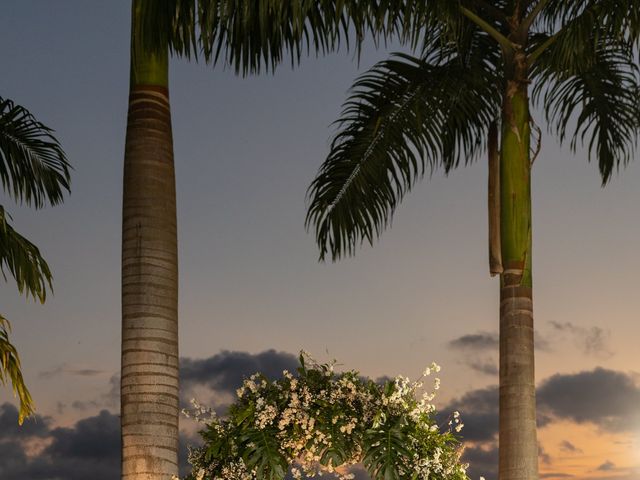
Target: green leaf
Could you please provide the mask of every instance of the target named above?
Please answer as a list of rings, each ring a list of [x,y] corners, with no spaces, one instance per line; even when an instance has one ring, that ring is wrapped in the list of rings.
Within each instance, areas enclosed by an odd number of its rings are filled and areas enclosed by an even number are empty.
[[[497,50],[481,32],[470,40],[469,52],[427,53],[424,60],[397,53],[389,60],[379,63],[355,82],[338,124],[340,130],[334,138],[329,155],[308,190],[309,205],[305,225],[314,230],[322,261],[329,252],[333,261],[341,257],[354,254],[357,246],[365,241],[371,244],[391,222],[392,215],[402,199],[429,166],[431,170],[441,165],[447,172],[458,165],[463,158],[466,164],[475,158],[483,144],[488,127],[500,108],[500,85],[495,68],[490,62],[481,60],[485,56],[493,60]]]
[[[281,480],[284,476],[288,465],[285,459],[279,451],[279,444],[276,436],[276,432],[272,429],[267,429],[259,430],[254,428],[246,429],[240,437],[240,442],[245,447],[241,455],[249,469],[256,468],[257,472],[257,478],[268,480]]]
[[[53,205],[62,202],[64,193],[69,191],[70,173],[70,166],[62,149],[52,130],[40,122],[25,108],[16,104],[11,100],[0,97],[0,180],[6,192],[17,201],[39,208],[47,202]]]
[[[373,478],[378,478],[391,479],[395,480],[400,478],[397,466],[401,464],[401,457],[409,459],[413,458],[412,453],[404,446],[408,443],[407,432],[402,418],[398,418],[396,421],[386,425],[385,428],[371,429],[367,430],[365,437],[364,455],[363,462],[366,469]]]
[[[557,133],[562,141],[570,137],[570,145],[574,152],[579,142],[588,146],[589,156],[597,158],[603,185],[609,181],[613,172],[630,161],[640,130],[640,105],[639,101],[640,83],[637,61],[631,50],[602,31],[589,30],[589,38],[580,40],[581,47],[572,54],[574,59],[570,61],[565,60],[569,49],[564,41],[574,44],[564,37],[549,48],[540,59],[534,71],[534,99],[543,105],[550,128]]]
[[[4,208],[0,205],[0,271],[6,280],[6,269],[13,276],[20,292],[44,302],[46,298],[47,288],[52,289],[52,276],[49,268],[37,247],[17,232],[13,228],[8,222]]]
[[[253,403],[249,403],[245,408],[235,415],[236,425],[241,425],[244,421],[255,413],[255,406]]]
[[[0,315],[0,384],[5,385],[10,380],[14,394],[19,398],[20,404],[18,423],[21,425],[25,419],[34,413],[35,407],[31,396],[26,386],[21,370],[21,363],[16,349],[9,340],[9,333],[11,329],[10,323],[7,319]]]

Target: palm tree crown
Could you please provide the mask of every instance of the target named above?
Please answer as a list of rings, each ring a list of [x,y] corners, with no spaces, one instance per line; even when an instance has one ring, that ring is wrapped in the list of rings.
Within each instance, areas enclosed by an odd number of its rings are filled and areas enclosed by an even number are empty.
[[[39,208],[47,204],[56,205],[63,200],[64,193],[69,191],[70,167],[65,154],[50,128],[38,121],[28,110],[8,99],[0,97],[0,178],[4,189],[16,202]],[[7,270],[16,282],[19,292],[43,302],[46,298],[47,290],[52,288],[52,275],[46,262],[35,245],[16,231],[10,224],[10,215],[0,205],[0,271],[4,277]],[[14,392],[20,399],[19,423],[35,409],[23,379],[19,357],[16,349],[9,341],[10,322],[0,315],[0,383],[5,384],[10,379]]]
[[[532,83],[533,103],[544,111],[550,129],[575,148],[580,141],[586,141],[591,156],[597,159],[603,183],[607,183],[617,166],[628,163],[638,128],[638,72],[629,37],[637,36],[637,22],[612,1],[494,1],[474,0],[455,2],[434,0],[410,21],[423,25],[419,55],[397,54],[379,63],[356,80],[346,103],[328,156],[310,187],[307,226],[314,228],[322,259],[329,253],[333,260],[355,253],[356,247],[364,241],[371,243],[387,227],[397,204],[428,168],[444,167],[445,172],[474,160],[487,144],[488,133],[493,121],[500,118],[507,84],[519,68],[525,75],[514,81]]]

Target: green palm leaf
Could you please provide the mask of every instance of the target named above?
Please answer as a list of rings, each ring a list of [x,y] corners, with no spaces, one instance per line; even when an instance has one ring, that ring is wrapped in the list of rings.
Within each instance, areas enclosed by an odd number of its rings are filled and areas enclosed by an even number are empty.
[[[533,97],[541,100],[551,129],[556,130],[562,142],[570,133],[571,139],[570,146],[574,151],[578,142],[587,143],[590,157],[597,158],[602,181],[605,185],[616,168],[629,162],[639,131],[639,111],[638,95],[640,88],[637,65],[630,49],[600,32],[592,30],[590,38],[582,43],[582,47],[576,50],[572,61],[565,61],[567,46],[562,38],[549,48],[541,58],[534,71],[535,84]],[[567,39],[567,43],[574,43],[573,39]]]
[[[15,104],[11,100],[0,97],[0,179],[5,190],[16,200],[40,208],[47,201],[53,205],[61,203],[65,190],[69,192],[70,166],[59,143],[52,135],[52,130],[36,120],[25,108]]]
[[[179,56],[185,56],[186,58],[197,57],[198,49],[197,15],[198,2],[194,0],[146,0],[142,7],[144,11],[140,28],[140,37],[143,43],[144,50],[153,51],[158,51],[169,46],[170,51]]]
[[[540,18],[549,30],[559,25],[563,27],[575,19],[587,15],[593,18],[594,24],[604,28],[611,34],[624,38],[637,40],[640,33],[640,0],[627,0],[623,4],[618,0],[550,0],[545,7]]]
[[[6,281],[6,269],[13,276],[20,292],[44,302],[46,297],[47,288],[52,289],[52,276],[49,268],[37,247],[24,237],[14,230],[8,222],[4,208],[0,205],[0,270]]]
[[[16,348],[9,342],[10,322],[0,315],[0,383],[5,386],[9,380],[11,382],[14,394],[20,399],[19,424],[22,424],[25,418],[31,415],[34,411],[34,406],[33,401],[22,377],[20,360]]]
[[[373,3],[350,0],[300,0],[284,2],[280,0],[247,0],[243,1],[217,0],[199,0],[199,22],[201,34],[201,44],[206,58],[214,62],[223,61],[244,74],[258,72],[263,68],[272,70],[289,56],[291,63],[298,63],[303,52],[307,53],[312,49],[317,53],[324,53],[337,49],[343,37],[348,45],[351,32],[359,46],[367,29],[381,35],[387,23],[383,23],[385,12],[374,10]],[[403,2],[388,2],[388,5],[401,4]],[[392,13],[397,17],[401,13],[397,11]]]
[[[440,164],[448,171],[458,165],[462,157],[467,163],[473,159],[482,145],[485,134],[499,107],[498,86],[494,66],[455,55],[436,65],[407,55],[396,54],[392,59],[379,63],[356,81],[338,124],[341,129],[332,142],[330,153],[309,189],[310,204],[305,224],[315,228],[321,259],[330,249],[333,260],[354,253],[356,246],[366,240],[371,244],[388,224],[397,205],[428,166],[432,169]]]
[[[244,75],[273,69],[288,58],[294,64],[300,61],[302,54],[312,50],[317,54],[337,50],[343,41],[348,48],[352,43],[358,50],[367,33],[376,41],[394,36],[404,41],[417,42],[419,36],[435,13],[448,10],[436,7],[451,4],[446,0],[423,1],[417,0],[387,0],[383,2],[363,2],[359,0],[297,0],[293,1],[271,0],[150,0],[145,6],[145,17],[141,32],[145,48],[153,50],[167,44],[174,54],[190,57],[201,51],[208,62],[225,63]]]

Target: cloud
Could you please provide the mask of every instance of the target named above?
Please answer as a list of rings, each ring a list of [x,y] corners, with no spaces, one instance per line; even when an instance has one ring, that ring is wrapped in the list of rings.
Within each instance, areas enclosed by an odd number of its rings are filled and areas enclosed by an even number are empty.
[[[492,442],[487,445],[468,447],[464,450],[462,461],[469,463],[469,468],[467,472],[468,477],[472,479],[476,479],[482,476],[487,480],[498,480],[498,447],[496,442]]]
[[[18,417],[18,411],[16,407],[9,403],[5,403],[0,406],[0,442],[9,442],[23,437],[21,436],[32,437],[43,437],[47,435],[49,430],[50,418],[36,415],[25,420],[24,424],[20,426],[17,421]]]
[[[560,450],[567,453],[582,453],[583,451],[567,440],[563,440],[559,445]]]
[[[559,419],[569,420],[580,424],[585,423],[593,423],[604,430],[612,432],[621,432],[633,430],[640,425],[640,388],[634,381],[633,376],[620,372],[601,368],[597,368],[591,371],[585,371],[574,374],[557,374],[542,382],[537,389],[537,399],[539,407],[539,411]]]
[[[65,374],[77,376],[90,377],[100,375],[106,372],[101,370],[86,368],[80,368],[67,365],[63,364],[51,370],[43,371],[38,374],[39,378],[44,379],[50,379],[60,375]]]
[[[600,368],[589,371],[585,371],[574,374],[557,374],[541,382],[537,389],[537,402],[538,406],[537,419],[538,426],[542,427],[554,421],[566,420],[578,423],[590,423],[604,430],[615,432],[633,431],[640,423],[640,387],[636,384],[634,375]],[[462,432],[462,440],[469,445],[465,451],[465,461],[470,462],[473,474],[470,478],[476,478],[482,475],[488,480],[497,477],[497,452],[492,452],[498,437],[498,386],[491,386],[470,391],[443,408],[437,422],[442,423],[450,412],[456,410],[460,411],[465,426]],[[566,439],[560,445],[561,450],[568,453],[578,453],[582,451]],[[539,450],[542,462],[550,464],[551,460],[541,446]],[[630,480],[638,477],[625,474],[615,480]],[[561,474],[550,474],[541,478],[562,478]],[[601,467],[606,468],[615,468],[605,462]]]
[[[448,342],[449,348],[460,351],[464,353],[464,359],[462,363],[475,372],[490,376],[496,377],[499,372],[497,357],[486,354],[493,353],[497,355],[499,350],[499,334],[496,332],[478,332],[480,333],[463,335]],[[545,338],[536,331],[535,334],[535,349],[541,351],[550,351],[550,344]]]
[[[85,459],[92,462],[99,462],[105,459],[119,458],[120,452],[120,418],[103,409],[98,415],[80,420],[72,428],[55,428],[50,433],[53,441],[44,453],[56,458],[66,458]]]
[[[602,471],[607,472],[611,471],[615,469],[615,465],[612,461],[606,460],[603,464],[599,465],[596,469],[598,471]]]
[[[441,411],[441,415],[447,416],[454,411],[459,411],[464,425],[461,436],[465,441],[482,442],[491,441],[496,438],[498,431],[498,386],[492,386],[482,389],[474,390],[466,393],[459,399],[454,400]],[[442,418],[437,421],[442,424],[445,418]]]
[[[492,359],[486,359],[467,363],[470,368],[475,371],[489,376],[496,376],[500,373],[496,361]]]
[[[543,446],[539,441],[538,444],[538,455],[539,459],[543,464],[547,465],[551,465],[552,461],[552,457],[547,453]]]
[[[465,353],[462,363],[471,369],[479,373],[495,377],[498,373],[497,361],[494,357],[486,356],[486,352],[497,352],[499,348],[499,339],[497,333],[489,332],[480,332],[475,334],[463,335],[448,342],[448,346],[455,350],[461,351]]]
[[[186,357],[180,359],[180,379],[183,386],[190,386],[197,383],[206,385],[215,390],[233,393],[241,386],[243,378],[248,378],[252,373],[260,372],[271,378],[280,377],[284,368],[294,372],[298,365],[298,358],[291,354],[271,349],[257,354],[251,354],[247,352],[231,351],[225,351],[205,359],[193,359]]]
[[[225,409],[235,399],[235,391],[241,386],[243,379],[248,377],[254,373],[260,372],[273,379],[281,376],[284,369],[294,372],[299,364],[297,357],[289,353],[281,352],[272,349],[255,354],[237,351],[224,351],[204,359],[193,359],[186,357],[180,358],[181,403],[182,407],[189,407],[190,398],[195,398],[202,403],[213,407],[220,413],[224,413]]]
[[[14,405],[7,403],[0,406],[0,479],[7,480],[83,480],[87,478],[94,480],[111,480],[119,477],[120,465],[120,420],[118,416],[105,409],[94,415],[82,419],[72,426],[52,428],[52,418],[39,416],[27,420],[22,427],[17,425],[18,412]],[[205,359],[181,358],[181,380],[183,389],[190,390],[205,388],[218,394],[232,395],[241,384],[243,379],[258,371],[272,378],[279,377],[284,369],[294,371],[298,365],[297,357],[291,354],[270,350],[255,354],[225,351]],[[73,401],[70,406],[79,412],[104,407],[116,408],[119,402],[119,375],[110,376],[107,390],[94,399]],[[200,444],[199,435],[182,430],[179,457],[181,473],[186,475],[190,470],[187,460],[187,446]],[[51,378],[61,374],[92,375],[96,372],[88,369],[74,369],[62,366],[41,374],[42,378]],[[63,412],[66,406],[61,404],[56,408]],[[181,422],[188,423],[182,417]]]
[[[76,410],[88,410],[94,408],[99,408],[100,404],[96,401],[92,400],[88,401],[74,401],[71,403],[71,407]]]
[[[104,410],[97,415],[80,420],[71,428],[51,428],[51,420],[40,417],[27,420],[23,426],[12,429],[11,424],[16,425],[17,410],[13,405],[6,403],[0,406],[0,421],[3,427],[0,431],[0,478],[5,480],[82,480],[89,478],[96,480],[111,480],[119,477],[120,463],[120,422],[118,417]],[[5,419],[9,419],[11,423],[4,425]]]
[[[640,388],[635,384],[633,376],[616,371],[597,368],[591,371],[586,371],[575,374],[557,374],[541,382],[537,389],[537,427],[543,427],[555,420],[566,420],[581,424],[590,423],[610,432],[623,432],[635,430],[640,424]],[[470,391],[459,398],[452,401],[441,410],[440,423],[451,411],[459,410],[465,425],[461,436],[465,441],[478,442],[487,442],[496,439],[498,431],[498,385]],[[564,444],[565,451],[579,452],[579,449],[566,440]],[[570,450],[571,446],[577,450]]]
[[[75,410],[84,412],[90,410],[108,409],[113,410],[119,410],[120,388],[120,377],[119,372],[111,376],[108,383],[108,390],[91,399],[83,400],[76,400],[71,403],[70,407]],[[59,402],[57,404],[57,413],[62,414],[69,405]]]
[[[587,356],[594,356],[600,358],[610,358],[613,354],[608,345],[610,333],[597,326],[588,328],[575,325],[569,321],[563,323],[552,321],[549,323],[554,330],[556,334],[561,333],[565,333],[572,336],[577,347]]]
[[[120,417],[103,409],[99,414],[82,419],[71,427],[51,428],[51,420],[47,417],[38,417],[27,419],[21,427],[17,425],[17,408],[11,404],[5,403],[0,408],[0,476],[4,480],[85,480],[89,478],[93,480],[113,480],[120,477]],[[199,437],[181,433],[179,459],[181,476],[191,472],[187,460],[187,445],[198,445],[200,441]],[[33,445],[41,447],[34,451]]]
[[[496,350],[499,346],[498,333],[480,332],[481,333],[464,335],[450,341],[448,345],[452,348],[460,350],[474,350],[478,351],[491,350]]]

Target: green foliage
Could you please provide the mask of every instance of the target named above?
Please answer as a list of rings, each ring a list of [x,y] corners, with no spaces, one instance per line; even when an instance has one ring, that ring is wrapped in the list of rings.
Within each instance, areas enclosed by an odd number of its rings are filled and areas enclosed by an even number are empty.
[[[0,97],[0,178],[4,189],[15,201],[40,208],[46,203],[56,205],[63,200],[64,193],[69,191],[70,166],[60,145],[49,128],[35,119],[29,111],[10,100]],[[16,231],[9,223],[10,215],[0,205],[0,271],[6,281],[8,272],[16,282],[19,292],[42,302],[46,299],[47,290],[52,288],[52,277],[49,267],[36,246]],[[34,412],[34,405],[21,373],[20,361],[16,350],[9,340],[10,323],[0,315],[0,381],[4,386],[10,379],[14,392],[20,399],[19,423]]]
[[[640,118],[639,100],[638,67],[629,48],[613,48],[605,36],[597,40],[593,39],[587,44],[596,45],[588,54],[588,61],[561,61],[553,56],[556,45],[560,47],[559,43],[550,48],[548,54],[541,57],[537,67],[534,95],[541,98],[549,126],[563,141],[567,136],[567,130],[574,125],[570,146],[575,151],[578,141],[587,142],[590,156],[597,159],[603,184],[607,183],[616,167],[629,163],[637,137]]]
[[[476,159],[484,146],[490,124],[505,115],[503,108],[510,81],[533,86],[533,102],[543,108],[550,130],[557,133],[561,141],[570,138],[572,150],[582,141],[587,145],[591,156],[597,158],[603,184],[609,180],[613,171],[630,160],[640,126],[640,78],[631,43],[638,40],[637,18],[640,6],[630,13],[612,0],[567,1],[541,0],[527,3],[527,8],[519,12],[513,12],[513,2],[462,0],[455,2],[427,2],[418,17],[413,9],[403,20],[409,32],[416,32],[412,22],[428,19],[422,30],[422,46],[419,58],[401,53],[378,64],[355,81],[345,105],[328,155],[308,190],[307,228],[314,230],[322,261],[328,255],[334,260],[354,254],[358,246],[365,242],[371,244],[390,223],[396,207],[428,166],[430,170],[441,167],[447,172],[459,165],[461,157],[466,165]]]
[[[595,30],[603,28],[610,34],[614,34],[618,38],[637,43],[640,32],[640,0],[626,0],[623,5],[619,0],[550,0],[540,16],[548,28],[558,24],[565,26],[578,18],[588,18]]]
[[[274,69],[288,58],[291,64],[298,64],[303,53],[322,54],[337,50],[343,44],[348,47],[352,46],[358,51],[367,33],[376,41],[394,37],[415,44],[424,26],[430,22],[431,11],[420,0],[387,0],[383,2],[365,2],[358,0],[297,0],[293,1],[267,0],[140,0],[145,10],[145,22],[143,26],[143,36],[146,48],[152,49],[168,45],[174,54],[189,57],[202,55],[207,62],[229,64],[236,72],[244,75]]]
[[[20,400],[20,406],[18,422],[22,424],[25,418],[31,415],[34,411],[34,404],[31,396],[25,384],[22,374],[20,360],[16,348],[9,342],[9,333],[11,329],[10,323],[4,317],[0,316],[0,383],[5,386],[9,380],[11,381],[13,392]]]
[[[401,54],[378,64],[356,80],[338,123],[339,131],[332,142],[330,153],[308,191],[310,202],[306,223],[315,229],[322,260],[330,249],[333,261],[346,254],[351,255],[362,240],[371,243],[388,226],[395,208],[428,166],[430,170],[441,164],[447,172],[458,165],[463,158],[465,164],[473,159],[483,145],[489,126],[499,113],[500,97],[495,86],[499,81],[495,56],[492,62],[482,61],[488,43],[488,37],[478,31],[468,42],[468,52],[451,49],[445,52],[428,48],[424,60]]]
[[[52,275],[46,262],[40,253],[38,248],[17,232],[13,228],[8,222],[4,208],[0,205],[0,271],[5,279],[7,279],[5,269],[13,276],[20,292],[44,302],[46,298],[47,287],[52,288]]]
[[[354,371],[337,374],[333,372],[333,364],[317,365],[302,355],[297,377],[285,371],[282,378],[272,382],[260,374],[251,376],[238,391],[238,398],[224,419],[211,415],[201,433],[205,445],[190,452],[189,459],[194,471],[188,478],[198,480],[239,479],[282,480],[290,467],[295,478],[330,472],[343,479],[352,478],[347,467],[361,462],[375,480],[392,480],[426,478],[437,480],[466,480],[466,465],[459,463],[460,450],[458,442],[450,429],[441,432],[434,420],[433,394],[424,393],[419,401],[415,395],[423,384],[400,376],[382,385],[362,378]],[[462,426],[456,413],[449,425],[459,431]],[[198,407],[197,418],[207,410]],[[434,388],[438,388],[440,382],[436,378]]]
[[[0,180],[5,191],[17,201],[40,208],[48,201],[52,206],[62,202],[65,191],[69,192],[70,167],[59,143],[52,134],[52,130],[36,120],[31,113],[23,107],[15,104],[11,100],[0,97]]]

